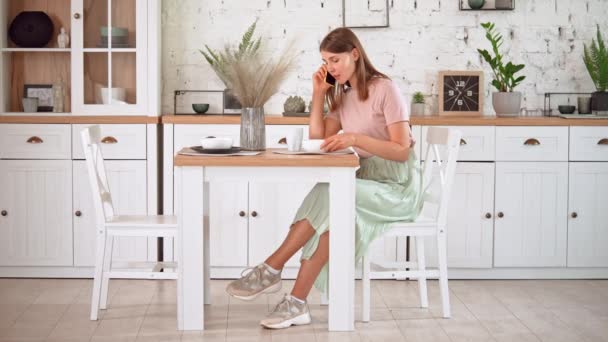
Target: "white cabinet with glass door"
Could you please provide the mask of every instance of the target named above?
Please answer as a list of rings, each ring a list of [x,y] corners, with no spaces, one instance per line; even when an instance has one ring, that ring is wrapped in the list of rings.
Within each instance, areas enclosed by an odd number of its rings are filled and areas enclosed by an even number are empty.
[[[72,75],[73,95],[73,111],[79,113],[104,114],[144,114],[147,110],[147,54],[148,44],[147,29],[149,0],[72,0],[72,14],[73,40],[72,53],[73,71]]]
[[[0,99],[0,112],[14,114],[48,111],[57,111],[62,114],[91,115],[139,115],[160,116],[159,102],[160,90],[159,48],[160,44],[160,1],[150,0],[58,0],[48,1],[26,0],[7,0],[0,2],[0,26],[6,29],[0,37],[1,86]],[[13,42],[7,31],[14,19],[22,12],[43,12],[53,23],[52,39],[43,47],[22,47]],[[23,106],[21,98],[25,97],[40,96],[38,110],[29,110]],[[58,35],[62,27],[68,35],[70,42],[66,48],[58,48]],[[62,84],[62,106],[57,105],[53,88]]]

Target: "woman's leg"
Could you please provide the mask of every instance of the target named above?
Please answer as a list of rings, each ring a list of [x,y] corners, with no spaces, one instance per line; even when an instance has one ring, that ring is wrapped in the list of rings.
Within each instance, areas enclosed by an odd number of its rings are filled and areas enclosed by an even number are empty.
[[[300,269],[294,286],[291,293],[292,296],[305,301],[315,281],[321,270],[328,261],[329,257],[329,232],[325,232],[320,237],[317,248],[313,255],[307,260],[302,260]]]
[[[315,233],[314,229],[307,219],[303,219],[293,224],[289,231],[287,236],[281,245],[271,256],[266,259],[265,263],[274,269],[281,270],[286,262],[299,250],[302,248]]]

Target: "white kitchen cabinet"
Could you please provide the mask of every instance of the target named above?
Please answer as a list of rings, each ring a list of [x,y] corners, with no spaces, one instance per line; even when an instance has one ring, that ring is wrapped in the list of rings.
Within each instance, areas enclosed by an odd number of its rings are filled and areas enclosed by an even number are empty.
[[[72,266],[73,262],[72,243],[72,219],[70,214],[72,201],[72,160],[0,160],[0,212],[0,230],[2,234],[0,241],[0,266]]]
[[[289,230],[290,225],[299,206],[314,184],[304,183],[298,184],[294,183],[260,182],[252,183],[232,181],[210,183],[209,221],[211,238],[213,242],[210,246],[210,263],[212,267],[241,267],[254,266],[262,262],[279,247]],[[286,267],[299,267],[299,253],[286,263]]]
[[[496,162],[495,233],[494,267],[559,267],[566,266],[567,238],[568,162]]]
[[[288,233],[295,215],[303,200],[315,184],[308,182],[303,183],[271,182],[256,182],[249,184],[249,262],[249,266],[254,266],[263,261],[278,248]],[[296,253],[287,263],[286,267],[299,267],[300,253]]]
[[[247,258],[248,254],[248,186],[247,182],[237,181],[226,181],[224,182],[216,182],[210,183],[209,196],[209,232],[211,241],[214,241],[210,245],[210,265],[213,267],[245,267],[248,262]]]
[[[56,32],[47,46],[39,48],[26,48],[15,45],[10,39],[0,39],[0,64],[3,68],[3,87],[10,88],[0,93],[0,112],[24,112],[21,102],[25,84],[49,86],[62,83],[64,92],[62,113],[77,113],[81,115],[157,115],[160,78],[160,16],[161,2],[153,0],[56,0],[52,1],[3,1],[0,7],[0,22],[5,31],[16,15],[22,11],[43,11],[52,18],[57,32],[59,27],[65,28],[71,40],[67,48],[58,48]],[[45,110],[53,109],[55,105],[52,101],[44,104]],[[111,46],[108,41],[110,36],[112,40]],[[6,30],[3,36],[7,37]]]
[[[458,162],[456,169],[456,173],[452,190],[447,222],[447,244],[448,268],[492,268],[492,263],[494,235],[493,233],[494,223],[492,212],[494,212],[494,163],[480,163]],[[426,239],[426,262],[429,267],[437,267],[437,257],[435,252],[436,244],[435,239]],[[405,238],[398,243],[398,260],[405,261]],[[410,259],[415,260],[415,244],[411,241]]]
[[[73,190],[74,248],[74,266],[94,266],[95,256],[96,231],[95,222],[96,221],[92,195],[90,187],[86,164],[84,160],[73,161],[74,186]],[[104,161],[115,213],[119,215],[146,215],[147,211],[146,170],[146,161],[113,161]],[[113,261],[146,261],[148,244],[146,238],[140,237],[115,237],[113,252]]]
[[[492,268],[494,225],[493,214],[494,208],[494,163],[466,163],[462,162],[457,165],[455,180],[453,186],[448,214],[447,236],[448,266],[458,268]]]
[[[148,29],[148,5],[154,5],[146,0],[123,1],[111,0],[72,0],[71,6],[72,16],[72,57],[73,69],[80,71],[72,73],[73,108],[74,112],[84,112],[100,114],[120,113],[125,114],[145,114],[148,107],[146,101],[147,97]],[[104,41],[103,27],[110,27],[116,31],[122,29],[129,31],[123,41],[123,36],[107,34]],[[111,44],[107,41],[110,36],[114,40]]]
[[[605,209],[608,202],[608,162],[578,162],[570,163],[569,174],[568,231],[568,267],[608,267],[608,210]]]

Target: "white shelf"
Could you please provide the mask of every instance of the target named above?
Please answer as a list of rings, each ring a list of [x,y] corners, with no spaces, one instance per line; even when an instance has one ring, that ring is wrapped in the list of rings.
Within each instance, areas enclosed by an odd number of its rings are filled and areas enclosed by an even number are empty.
[[[65,116],[72,115],[72,113],[68,112],[2,112],[1,111],[0,116],[24,116],[24,115],[36,117],[34,116]]]
[[[135,48],[89,48],[85,48],[84,47],[83,52],[116,52],[135,52],[138,50]]]
[[[2,53],[3,52],[70,52],[72,48],[1,48]]]

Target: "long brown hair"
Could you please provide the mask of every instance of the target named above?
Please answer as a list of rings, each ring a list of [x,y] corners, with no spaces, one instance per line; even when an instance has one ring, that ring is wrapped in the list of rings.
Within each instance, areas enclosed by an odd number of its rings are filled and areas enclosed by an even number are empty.
[[[357,90],[359,99],[363,101],[367,99],[369,95],[368,84],[371,79],[375,77],[388,78],[385,74],[379,72],[372,64],[364,50],[362,45],[356,35],[350,29],[341,27],[333,30],[325,36],[320,45],[320,51],[326,51],[332,53],[342,53],[351,52],[355,47],[359,53],[359,58],[356,62],[355,69],[355,73],[357,80]],[[344,85],[339,85],[336,83],[335,89],[330,89],[326,94],[326,100],[328,103],[331,111],[337,110],[341,106],[343,97],[346,89]]]

